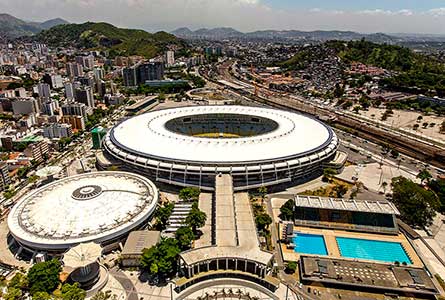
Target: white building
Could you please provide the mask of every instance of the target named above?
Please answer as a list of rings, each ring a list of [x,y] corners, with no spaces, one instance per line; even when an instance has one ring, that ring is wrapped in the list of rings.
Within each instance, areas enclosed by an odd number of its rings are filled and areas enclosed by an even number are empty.
[[[37,88],[38,94],[40,98],[49,99],[50,97],[51,92],[50,85],[46,83],[39,83],[37,86]]]
[[[63,80],[61,75],[57,75],[53,74],[52,76],[51,74],[51,79],[52,87],[57,89],[59,88],[63,88]]]
[[[168,52],[167,50],[165,56],[166,60],[166,64],[167,66],[171,66],[175,64],[175,60],[174,51],[169,50]]]
[[[64,178],[46,185],[25,195],[12,209],[8,216],[8,226],[16,244],[21,251],[25,250],[32,253],[40,251],[44,251],[52,255],[59,255],[72,247],[81,243],[95,242],[109,247],[112,242],[118,247],[120,239],[125,238],[128,233],[144,225],[153,213],[157,205],[159,196],[157,188],[150,180],[136,174],[121,172],[93,172]]]
[[[51,139],[56,138],[62,138],[71,137],[72,135],[72,126],[69,124],[52,123],[47,125],[43,127],[43,136]]]

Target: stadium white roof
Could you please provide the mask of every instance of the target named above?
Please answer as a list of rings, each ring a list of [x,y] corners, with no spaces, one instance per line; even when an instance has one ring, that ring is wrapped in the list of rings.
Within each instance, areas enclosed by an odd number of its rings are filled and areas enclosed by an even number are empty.
[[[68,177],[46,185],[26,195],[12,209],[8,217],[8,226],[13,236],[24,245],[33,248],[54,250],[67,248],[76,244],[93,241],[100,243],[121,236],[142,223],[154,212],[158,199],[158,190],[152,182],[142,176],[123,172],[94,172]]]
[[[317,151],[321,151],[329,145],[335,135],[329,128],[319,121],[300,114],[279,110],[255,107],[239,106],[194,106],[183,108],[161,110],[140,115],[127,120],[114,127],[109,134],[114,145],[125,152],[144,157],[181,161],[226,163],[233,162],[237,163],[257,161],[265,161],[298,156],[306,154],[310,155]],[[278,124],[278,128],[265,134],[250,137],[230,138],[210,138],[189,136],[168,130],[165,125],[170,120],[187,116],[203,114],[234,114],[255,116],[273,120]]]

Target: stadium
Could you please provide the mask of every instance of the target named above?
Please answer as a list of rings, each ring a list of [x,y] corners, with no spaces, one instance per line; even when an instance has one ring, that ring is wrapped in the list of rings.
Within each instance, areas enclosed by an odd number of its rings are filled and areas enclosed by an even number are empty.
[[[80,243],[95,242],[101,244],[105,250],[112,245],[116,244],[132,230],[143,226],[155,210],[158,200],[158,192],[156,186],[146,178],[138,175],[122,172],[95,172],[68,177],[51,183],[31,192],[23,197],[12,209],[8,217],[8,225],[13,243],[17,245],[17,249],[20,253],[25,250],[29,253],[34,254],[41,251],[55,256]]]
[[[122,169],[142,174],[157,181],[180,186],[195,186],[211,192],[214,188],[215,176],[220,173],[232,174],[235,191],[298,181],[305,181],[320,175],[325,166],[335,159],[339,140],[332,129],[316,119],[296,113],[268,108],[241,106],[190,106],[192,107],[167,109],[147,113],[125,120],[110,130],[103,141],[104,153],[97,163],[99,169],[106,169],[113,165],[117,165]]]

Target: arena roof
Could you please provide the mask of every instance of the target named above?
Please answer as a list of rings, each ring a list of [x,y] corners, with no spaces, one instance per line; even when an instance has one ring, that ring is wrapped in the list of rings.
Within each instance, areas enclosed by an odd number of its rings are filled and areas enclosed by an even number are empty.
[[[226,163],[232,162],[239,163],[257,161],[268,161],[312,154],[317,151],[321,151],[329,146],[335,136],[331,129],[315,119],[300,114],[279,110],[255,107],[239,106],[194,106],[184,108],[163,110],[152,112],[134,117],[123,122],[114,127],[109,133],[109,137],[114,146],[122,151],[147,158],[163,159],[183,162]],[[234,114],[258,117],[275,121],[279,125],[276,129],[260,135],[234,138],[214,138],[190,136],[174,132],[166,128],[166,123],[173,119],[195,115],[205,115],[207,114]]]
[[[311,208],[315,208],[333,210],[355,211],[360,212],[379,213],[383,214],[387,214],[400,215],[400,213],[396,207],[391,202],[384,200],[364,200],[348,199],[332,198],[312,196],[306,196],[296,195],[295,198],[295,206],[298,207]]]
[[[8,217],[8,226],[13,236],[21,243],[31,248],[54,250],[60,250],[65,249],[75,244],[93,241],[102,242],[121,236],[142,223],[151,215],[155,208],[158,200],[158,191],[152,182],[142,176],[123,172],[94,172],[68,177],[46,185],[26,195],[12,209]]]

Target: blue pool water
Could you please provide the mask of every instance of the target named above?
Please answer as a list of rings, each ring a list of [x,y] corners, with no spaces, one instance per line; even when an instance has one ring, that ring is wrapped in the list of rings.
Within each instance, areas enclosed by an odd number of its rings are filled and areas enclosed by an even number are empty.
[[[310,254],[319,255],[327,255],[327,252],[323,236],[321,235],[306,234],[297,232],[296,231],[293,238],[293,242],[295,245],[294,251],[298,253]]]
[[[412,262],[400,243],[394,242],[359,239],[352,238],[336,237],[341,256],[349,258],[372,260],[393,263],[397,261],[401,263],[405,262],[408,264],[412,264]]]

